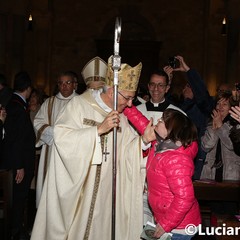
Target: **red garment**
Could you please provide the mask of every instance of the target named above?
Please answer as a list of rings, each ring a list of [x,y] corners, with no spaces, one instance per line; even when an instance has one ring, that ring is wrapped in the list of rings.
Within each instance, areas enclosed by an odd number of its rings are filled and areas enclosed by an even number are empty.
[[[144,135],[143,134],[149,122],[149,120],[134,106],[130,107],[132,108],[125,108],[123,114],[124,112],[124,114],[136,129],[139,133],[140,135]]]
[[[181,147],[175,150],[170,150],[160,153],[155,153],[155,147],[156,142],[154,141],[148,157],[147,167],[148,199],[154,215],[155,221],[161,225],[166,232],[170,232],[174,229],[184,229],[189,224],[193,224],[197,227],[201,222],[201,217],[198,203],[194,195],[194,190],[192,182],[192,177],[194,170],[194,158],[196,155],[198,150],[198,146],[197,142],[193,142],[188,148]],[[137,108],[133,106],[133,107],[124,109],[124,113],[140,134],[143,134],[146,127],[149,121]]]
[[[154,157],[154,153],[152,150],[149,156],[147,164],[148,199],[151,207],[153,211],[156,222],[160,224],[167,233],[175,229],[184,229],[189,224],[193,224],[197,227],[201,222],[201,217],[198,203],[194,195],[194,190],[192,182],[192,177],[194,170],[194,164],[193,160],[198,150],[198,146],[196,142],[193,142],[188,148],[181,147],[175,150],[168,150],[162,153],[157,153]]]
[[[143,134],[149,122],[149,120],[134,106],[130,107],[132,108],[125,108],[124,112],[123,112],[124,114],[135,128],[137,130],[140,135],[144,135]],[[150,151],[149,150],[151,149],[148,149],[143,151],[143,157],[147,157]]]

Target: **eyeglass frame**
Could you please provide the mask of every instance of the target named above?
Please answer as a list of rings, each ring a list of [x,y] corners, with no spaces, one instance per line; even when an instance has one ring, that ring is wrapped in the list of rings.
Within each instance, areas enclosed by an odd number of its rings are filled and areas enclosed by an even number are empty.
[[[157,87],[158,88],[164,89],[164,88],[168,86],[168,84],[156,83],[150,82],[148,83],[149,87],[149,88],[154,89]]]
[[[125,97],[122,93],[118,91],[118,95],[119,94],[128,102],[129,101],[133,101],[134,99],[134,97]]]
[[[65,84],[65,85],[69,86],[74,83],[77,83],[73,80],[67,80],[69,81],[64,81],[62,82],[58,81],[57,84],[58,85],[60,86]]]

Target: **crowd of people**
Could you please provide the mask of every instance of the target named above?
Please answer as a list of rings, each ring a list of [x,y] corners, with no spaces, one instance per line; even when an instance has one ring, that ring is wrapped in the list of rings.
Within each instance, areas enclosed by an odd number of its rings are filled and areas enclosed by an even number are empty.
[[[20,72],[15,75],[13,89],[8,87],[4,75],[0,74],[0,133],[1,169],[11,171],[13,182],[12,210],[10,240],[52,240],[101,239],[110,240],[114,231],[116,240],[135,240],[139,239],[145,225],[150,221],[157,226],[152,236],[159,240],[166,233],[170,233],[172,240],[182,239],[186,240],[194,238],[185,232],[185,227],[193,223],[197,230],[202,221],[198,202],[194,194],[193,181],[201,179],[221,182],[225,180],[240,180],[240,115],[239,92],[226,83],[222,83],[218,87],[216,96],[210,96],[204,81],[196,70],[189,67],[182,56],[174,56],[179,65],[174,67],[168,65],[151,73],[146,89],[140,87],[139,83],[142,67],[142,62],[133,67],[126,63],[122,63],[118,75],[118,92],[114,93],[114,74],[111,55],[107,63],[99,57],[92,58],[83,68],[82,75],[86,85],[86,90],[78,95],[78,77],[75,72],[67,71],[60,73],[57,79],[54,96],[48,96],[38,89],[33,88],[32,81],[27,72]],[[186,76],[186,83],[178,100],[171,96],[170,89],[176,72],[183,72]],[[27,202],[32,196],[30,188],[34,194],[34,215],[30,229],[26,229],[25,214]],[[239,203],[220,205],[215,204],[212,208],[214,212],[239,214]],[[117,158],[115,175],[116,180],[114,206],[115,210],[115,229],[111,229],[112,217],[113,160],[115,153]],[[114,138],[113,129],[116,129],[116,142]],[[116,145],[116,153],[112,145]]]

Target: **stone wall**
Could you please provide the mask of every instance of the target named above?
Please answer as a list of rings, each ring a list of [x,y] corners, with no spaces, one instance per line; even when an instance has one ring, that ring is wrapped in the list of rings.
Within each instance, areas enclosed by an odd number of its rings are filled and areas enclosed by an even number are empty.
[[[4,43],[0,49],[0,71],[6,74],[11,81],[16,72],[23,69],[28,71],[34,80],[35,85],[44,89],[48,94],[52,92],[56,76],[60,71],[69,70],[76,71],[82,83],[81,69],[89,59],[100,53],[105,54],[104,58],[111,53],[111,46],[113,49],[113,42],[114,26],[116,17],[122,17],[122,29],[121,42],[140,42],[139,50],[131,52],[131,48],[122,51],[122,61],[136,64],[143,60],[143,69],[147,69],[140,81],[145,85],[148,80],[146,76],[152,65],[157,65],[160,69],[167,61],[168,57],[178,54],[183,56],[188,64],[199,71],[213,96],[217,83],[224,81],[234,83],[237,79],[239,70],[239,40],[240,18],[238,14],[240,10],[240,1],[234,0],[201,0],[197,1],[191,0],[150,0],[146,1],[142,0],[114,0],[91,1],[81,0],[43,0],[39,1],[33,0],[18,1],[8,0],[0,0],[0,17],[5,20],[1,24],[5,29],[1,29],[3,35],[0,34],[0,42]],[[174,91],[179,93],[186,80],[185,75],[176,72],[173,87]],[[146,43],[154,43],[161,48],[156,49],[157,60],[146,54],[149,50]],[[226,36],[221,35],[221,23],[224,16],[227,16],[229,29]],[[28,16],[31,12],[33,19],[33,31],[28,31]],[[100,40],[111,44],[105,49],[100,49],[97,44]],[[21,36],[19,40],[13,39],[17,35]]]

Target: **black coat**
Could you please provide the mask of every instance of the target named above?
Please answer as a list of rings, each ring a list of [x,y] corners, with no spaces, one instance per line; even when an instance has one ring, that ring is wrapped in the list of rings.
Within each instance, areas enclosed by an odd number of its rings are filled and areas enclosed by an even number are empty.
[[[230,135],[229,136],[231,140],[233,145],[233,149],[236,155],[240,156],[240,124],[236,124],[235,127],[234,125],[230,131]]]
[[[1,155],[0,158],[1,160],[2,152],[2,146],[3,132],[3,123],[1,119],[0,121],[0,151]]]
[[[0,90],[0,103],[3,107],[7,107],[6,106],[10,100],[12,96],[13,93],[11,88],[10,88],[6,86],[4,87]]]
[[[10,169],[14,170],[24,168],[24,170],[30,173],[34,171],[35,159],[35,134],[28,110],[27,109],[27,105],[22,98],[15,94],[13,94],[11,99],[6,107],[7,116],[4,125],[5,135],[3,141],[3,168]]]

